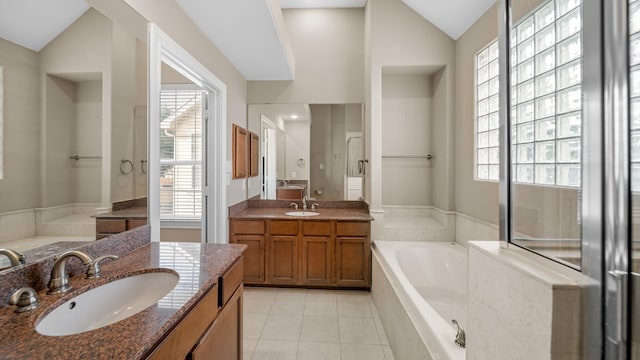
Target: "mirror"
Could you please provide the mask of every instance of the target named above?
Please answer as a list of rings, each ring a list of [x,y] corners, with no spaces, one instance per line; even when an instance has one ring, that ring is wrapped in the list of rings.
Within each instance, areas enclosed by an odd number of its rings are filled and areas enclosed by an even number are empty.
[[[363,195],[364,155],[363,104],[249,104],[248,109],[248,130],[259,135],[259,168],[258,177],[248,177],[248,198],[297,200],[305,195],[312,200],[359,200]]]
[[[29,42],[34,39],[0,38],[0,62],[4,77],[4,118],[2,142],[3,173],[0,182],[0,247],[25,252],[28,262],[96,239],[96,220],[92,216],[135,199],[147,199],[146,152],[146,81],[147,67],[145,38],[137,37],[126,27],[82,3],[75,17],[68,9],[62,12],[72,17],[57,30],[48,29],[43,22],[29,31],[40,43]],[[6,6],[2,12],[19,19],[46,18],[57,16],[33,14],[48,11],[46,6],[29,7],[29,13],[17,6]],[[129,27],[137,19],[146,30],[146,21],[131,8],[127,8]],[[8,265],[8,259],[0,255],[0,270]],[[25,33],[19,29],[13,29],[12,34]]]

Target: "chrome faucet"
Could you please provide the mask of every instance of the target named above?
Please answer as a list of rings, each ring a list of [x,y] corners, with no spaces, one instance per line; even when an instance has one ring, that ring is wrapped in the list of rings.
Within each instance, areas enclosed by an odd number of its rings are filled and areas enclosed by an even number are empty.
[[[307,210],[307,196],[308,195],[304,194],[302,199],[303,209],[303,210]]]
[[[26,258],[24,254],[8,249],[0,249],[0,254],[7,256],[9,259],[12,267],[21,265],[26,263],[25,262]]]
[[[317,203],[313,203],[311,206],[311,210],[315,210],[318,206],[319,208],[319,204]]]
[[[93,261],[92,257],[80,251],[68,251],[58,256],[52,268],[51,275],[48,285],[49,290],[48,290],[47,294],[57,294],[66,292],[70,290],[68,274],[66,272],[66,264],[68,259],[72,257],[77,257],[82,261],[84,265],[91,265]]]
[[[461,348],[465,348],[466,346],[466,335],[464,330],[460,325],[454,318],[451,322],[457,327],[457,331],[455,339],[455,344]]]
[[[294,202],[293,202],[288,205],[294,208],[294,209],[298,210],[298,204]]]

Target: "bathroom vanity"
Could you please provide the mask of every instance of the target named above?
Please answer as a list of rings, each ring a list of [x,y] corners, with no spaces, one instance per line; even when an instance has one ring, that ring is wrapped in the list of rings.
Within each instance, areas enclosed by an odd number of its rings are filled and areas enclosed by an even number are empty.
[[[302,217],[285,214],[293,209],[281,207],[282,201],[248,201],[247,207],[230,209],[230,243],[248,245],[244,258],[245,264],[244,283],[254,285],[268,285],[335,288],[371,288],[370,222],[372,218],[365,206],[357,207],[360,202],[352,202],[351,207],[316,208],[317,215]],[[323,202],[324,205],[343,202]],[[277,207],[259,207],[268,204]]]
[[[82,251],[94,257],[110,254],[120,255],[119,259],[103,263],[101,277],[94,279],[85,279],[83,275],[86,267],[76,260],[69,260],[67,269],[70,274],[71,291],[58,295],[47,295],[43,281],[48,280],[53,259],[46,259],[29,269],[25,267],[3,274],[2,295],[23,286],[31,286],[37,290],[40,304],[36,309],[22,313],[14,313],[15,306],[6,305],[0,306],[0,320],[4,324],[0,331],[0,345],[3,359],[28,359],[39,358],[62,359],[71,358],[100,359],[211,359],[214,353],[216,359],[242,359],[242,339],[243,253],[246,246],[227,244],[173,243],[148,243],[149,226],[143,227],[90,243]],[[156,272],[168,272],[179,275],[176,287],[151,306],[125,319],[97,329],[66,336],[45,336],[36,331],[36,325],[54,309],[80,294],[131,276],[146,275]],[[131,250],[123,248],[137,240],[140,235],[147,239]],[[44,272],[42,276],[25,278],[28,273]],[[130,293],[132,297],[144,295],[140,294]]]

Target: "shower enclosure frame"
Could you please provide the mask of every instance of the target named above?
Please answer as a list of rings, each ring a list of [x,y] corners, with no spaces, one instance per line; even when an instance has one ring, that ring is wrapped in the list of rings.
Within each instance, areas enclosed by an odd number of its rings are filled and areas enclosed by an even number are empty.
[[[581,272],[595,281],[596,285],[586,289],[583,305],[584,309],[583,328],[583,359],[631,359],[630,333],[631,323],[632,286],[630,272],[630,233],[629,120],[629,55],[628,0],[583,0],[582,4],[583,34],[583,40],[582,117],[582,137]],[[512,0],[499,0],[500,96],[500,180],[499,191],[500,241],[503,248],[511,247],[512,225],[511,151],[503,151],[511,148],[511,32]]]

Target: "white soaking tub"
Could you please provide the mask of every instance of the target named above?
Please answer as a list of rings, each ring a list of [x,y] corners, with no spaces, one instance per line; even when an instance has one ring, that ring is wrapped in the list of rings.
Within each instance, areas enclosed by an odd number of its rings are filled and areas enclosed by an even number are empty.
[[[373,279],[372,294],[396,358],[405,360],[414,359],[466,359],[466,351],[455,344],[456,329],[450,320],[455,319],[464,327],[466,323],[467,256],[466,249],[459,244],[447,242],[405,241],[375,241],[373,252]]]

